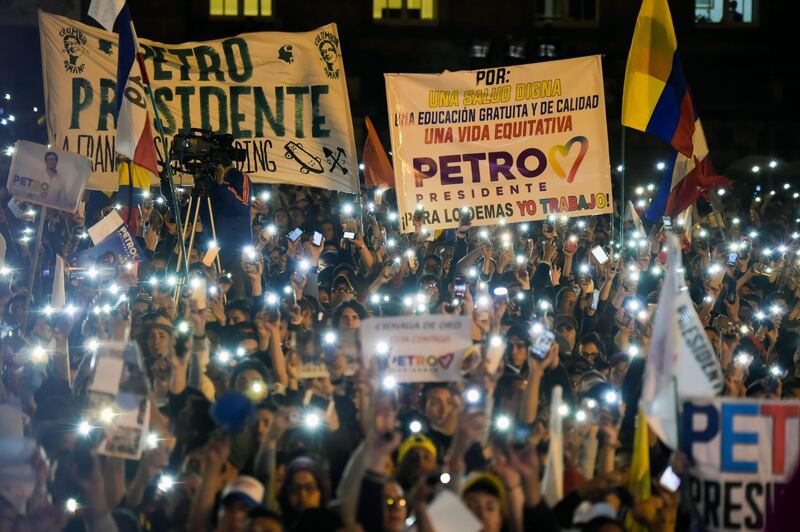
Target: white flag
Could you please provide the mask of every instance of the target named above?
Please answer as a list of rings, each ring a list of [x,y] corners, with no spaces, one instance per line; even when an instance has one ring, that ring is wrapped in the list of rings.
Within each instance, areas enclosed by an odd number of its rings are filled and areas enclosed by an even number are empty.
[[[645,233],[641,219],[632,201],[628,200],[626,208],[624,221],[632,221],[634,227],[639,233],[641,238],[647,237],[647,233]]]
[[[125,4],[125,0],[92,0],[87,13],[109,32],[113,32],[114,24],[120,12],[123,8]]]
[[[64,259],[59,255],[57,255],[55,265],[53,277],[53,283],[51,303],[51,307],[54,309],[60,309],[64,307],[66,303],[64,277]]]
[[[560,411],[562,404],[562,388],[555,385],[552,391],[549,427],[549,434],[550,438],[548,455],[542,482],[543,497],[549,507],[553,508],[563,497],[564,462],[563,457],[563,417]]]
[[[678,237],[670,233],[668,237],[668,265],[655,316],[650,348],[646,362],[645,378],[641,397],[650,426],[662,441],[672,449],[678,449],[677,412],[678,404],[676,397],[712,397],[723,391],[723,375],[712,346],[692,302],[685,283]]]
[[[691,242],[692,238],[693,219],[692,215],[693,207],[691,207],[676,216],[672,224],[675,232],[679,237],[687,240],[687,242]]]

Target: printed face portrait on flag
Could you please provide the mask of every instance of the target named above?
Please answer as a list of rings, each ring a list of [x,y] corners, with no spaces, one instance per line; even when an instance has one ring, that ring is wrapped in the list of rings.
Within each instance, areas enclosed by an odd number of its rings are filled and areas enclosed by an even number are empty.
[[[15,147],[6,187],[15,198],[27,202],[69,212],[75,212],[84,189],[90,172],[90,161],[85,157],[67,152],[53,150],[44,145],[19,140]]]

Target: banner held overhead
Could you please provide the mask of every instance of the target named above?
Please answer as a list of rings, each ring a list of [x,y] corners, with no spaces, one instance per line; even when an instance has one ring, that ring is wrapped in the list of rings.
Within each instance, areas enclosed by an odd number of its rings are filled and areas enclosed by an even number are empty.
[[[431,230],[457,227],[461,208],[470,208],[474,225],[492,225],[503,219],[508,222],[545,219],[550,214],[580,216],[610,213],[612,209],[610,169],[602,72],[600,55],[581,58],[473,71],[446,72],[439,74],[385,74],[396,184],[402,231],[413,231],[412,215],[419,206],[425,210],[425,226]]]
[[[344,69],[336,24],[330,24],[305,33],[266,32],[245,34],[215,41],[168,44],[139,39],[167,137],[196,127],[219,133],[232,133],[248,156],[241,168],[254,182],[304,185],[354,193],[358,190],[358,165]],[[87,188],[97,190],[116,190],[118,186],[114,146],[116,94],[117,35],[67,18],[40,12],[39,20],[49,139],[54,148],[85,155],[91,159],[93,172]],[[143,105],[146,97],[139,69],[135,64],[125,98]],[[159,162],[163,162],[168,149],[155,139]]]

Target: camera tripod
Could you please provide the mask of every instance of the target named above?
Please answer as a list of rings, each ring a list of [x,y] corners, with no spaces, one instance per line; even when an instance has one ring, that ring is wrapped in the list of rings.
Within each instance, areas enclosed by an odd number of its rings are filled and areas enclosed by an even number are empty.
[[[208,209],[212,235],[213,240],[216,242],[215,220],[209,192],[205,184],[202,180],[195,180],[195,185],[192,189],[188,204],[187,213],[187,219],[192,219],[191,227],[186,223],[182,229],[183,233],[183,240],[186,241],[187,236],[186,232],[190,230],[188,247],[186,248],[185,257],[182,249],[179,249],[176,267],[176,274],[181,268],[182,260],[186,261],[187,272],[189,266],[188,261],[195,243],[196,229],[200,213],[204,199]],[[222,272],[221,260],[219,250],[215,257],[215,263],[218,273]]]

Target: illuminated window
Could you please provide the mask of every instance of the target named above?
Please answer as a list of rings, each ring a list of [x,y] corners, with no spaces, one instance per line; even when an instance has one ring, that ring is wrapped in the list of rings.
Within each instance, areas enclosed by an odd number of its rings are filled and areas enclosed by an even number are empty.
[[[596,26],[599,19],[599,0],[538,0],[536,3],[536,22],[540,24],[569,25],[583,25]]]
[[[268,17],[272,16],[272,0],[210,0],[210,15],[217,17]]]
[[[695,23],[700,24],[746,25],[757,22],[757,0],[695,0]]]
[[[385,21],[419,21],[432,22],[436,20],[436,6],[437,0],[373,0],[373,19]]]

